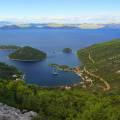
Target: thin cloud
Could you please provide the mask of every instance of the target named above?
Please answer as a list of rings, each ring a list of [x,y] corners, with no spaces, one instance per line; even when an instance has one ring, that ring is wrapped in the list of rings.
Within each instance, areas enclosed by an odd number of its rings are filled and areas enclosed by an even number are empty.
[[[45,23],[53,22],[58,23],[120,23],[120,16],[111,16],[107,15],[109,16],[102,15],[104,16],[100,15],[102,16],[69,16],[63,17],[65,16],[50,17],[38,17],[40,16],[34,17],[29,17],[25,18],[27,17],[19,18],[12,17],[4,18],[0,17],[0,20],[3,21],[8,21],[20,23],[32,22]]]

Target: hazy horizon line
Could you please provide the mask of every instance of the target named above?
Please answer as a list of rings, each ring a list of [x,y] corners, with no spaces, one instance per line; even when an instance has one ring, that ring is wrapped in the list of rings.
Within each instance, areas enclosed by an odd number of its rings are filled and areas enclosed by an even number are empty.
[[[9,17],[0,17],[0,21],[3,21],[15,23],[54,23],[69,24],[78,24],[89,23],[87,24],[91,23],[100,24],[117,23],[120,23],[120,16],[101,16],[97,15],[99,16],[68,16],[64,17],[66,16],[49,17],[39,17],[41,16],[34,17],[11,17],[13,16]]]

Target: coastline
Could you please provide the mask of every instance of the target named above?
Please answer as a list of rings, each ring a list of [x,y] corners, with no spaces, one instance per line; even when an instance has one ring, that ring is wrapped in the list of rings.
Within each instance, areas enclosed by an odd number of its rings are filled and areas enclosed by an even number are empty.
[[[40,59],[34,60],[25,60],[17,59],[13,59],[8,57],[9,59],[15,61],[28,62],[37,62],[42,61]]]

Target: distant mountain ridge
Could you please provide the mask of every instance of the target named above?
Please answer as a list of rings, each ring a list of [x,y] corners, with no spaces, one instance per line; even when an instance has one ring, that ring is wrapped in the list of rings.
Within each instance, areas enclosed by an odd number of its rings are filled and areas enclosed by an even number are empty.
[[[47,29],[120,29],[120,24],[114,24],[116,23],[112,24],[97,24],[93,23],[89,24],[90,23],[76,24],[66,24],[54,23],[50,23],[46,24],[48,23],[41,24],[43,23],[13,23],[4,21],[0,21],[0,29],[44,29],[42,28]]]

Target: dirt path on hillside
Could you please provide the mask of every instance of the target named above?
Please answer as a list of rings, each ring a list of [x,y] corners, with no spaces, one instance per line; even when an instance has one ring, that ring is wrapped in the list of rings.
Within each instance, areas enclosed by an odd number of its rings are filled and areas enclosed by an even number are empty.
[[[107,81],[102,78],[101,77],[89,72],[89,70],[88,72],[84,66],[84,71],[91,76],[96,78],[100,80],[100,81],[104,83],[105,86],[103,88],[104,91],[109,91],[111,89],[110,85]]]
[[[94,64],[95,62],[91,56],[90,52],[89,55],[90,56],[88,56],[90,61]]]

